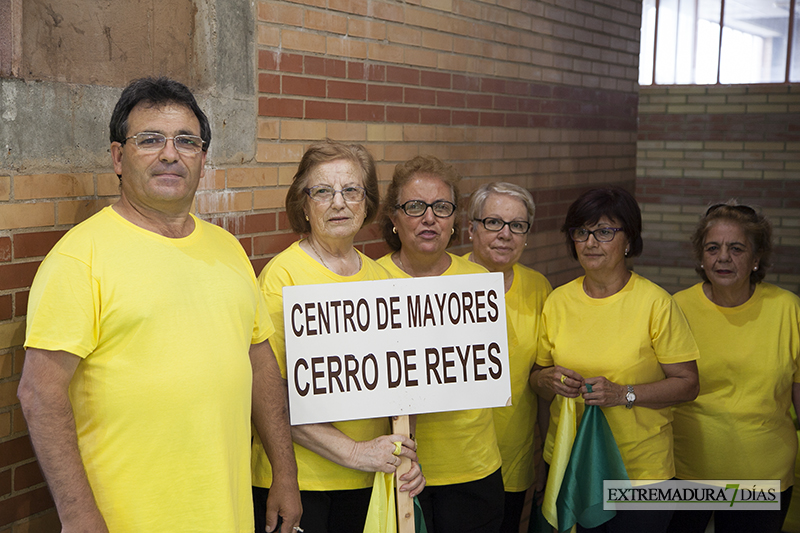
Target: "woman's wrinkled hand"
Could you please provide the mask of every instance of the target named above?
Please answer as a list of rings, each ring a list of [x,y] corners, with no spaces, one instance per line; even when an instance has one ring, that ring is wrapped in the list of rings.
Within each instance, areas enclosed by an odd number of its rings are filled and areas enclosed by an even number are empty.
[[[398,488],[402,492],[408,492],[410,499],[420,494],[426,485],[426,480],[422,472],[421,466],[418,461],[414,460],[411,464],[409,471],[398,477],[400,481],[405,482]]]
[[[599,377],[587,378],[584,383],[592,386],[592,392],[589,392],[585,384],[580,390],[586,405],[594,405],[602,407],[610,407],[624,405],[627,403],[626,395],[627,391],[627,387],[615,383],[600,375]]]
[[[555,366],[544,368],[540,371],[538,378],[538,385],[543,388],[547,388],[560,395],[571,398],[575,398],[579,396],[585,380],[576,372],[556,364]]]
[[[369,441],[362,441],[356,442],[353,452],[353,462],[358,470],[373,472],[379,471],[393,474],[401,463],[401,457],[405,457],[413,461],[418,461],[416,453],[416,443],[408,437],[397,434],[391,434],[378,437]],[[395,454],[396,448],[395,442],[401,442],[399,454]]]

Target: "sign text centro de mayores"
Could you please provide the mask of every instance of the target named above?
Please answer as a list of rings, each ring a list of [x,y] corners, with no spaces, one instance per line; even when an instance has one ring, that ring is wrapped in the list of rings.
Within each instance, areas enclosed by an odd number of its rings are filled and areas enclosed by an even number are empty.
[[[288,383],[292,425],[503,406],[510,402],[510,387],[503,276],[499,273],[477,274],[283,287],[283,293]]]

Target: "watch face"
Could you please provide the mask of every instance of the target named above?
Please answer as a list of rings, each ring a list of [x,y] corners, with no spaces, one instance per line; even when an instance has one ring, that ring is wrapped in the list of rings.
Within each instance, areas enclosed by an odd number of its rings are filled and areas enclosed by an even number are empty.
[[[628,392],[626,395],[626,399],[628,402],[632,402],[635,401],[636,398],[634,393],[632,392]]]

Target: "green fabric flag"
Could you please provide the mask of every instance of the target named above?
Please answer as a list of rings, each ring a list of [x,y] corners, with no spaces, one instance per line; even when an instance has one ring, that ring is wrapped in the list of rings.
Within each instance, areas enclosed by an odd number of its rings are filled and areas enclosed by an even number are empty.
[[[427,533],[427,530],[421,505],[417,497],[415,497],[414,500],[415,529],[416,533]]]
[[[603,412],[598,406],[586,406],[579,425],[557,499],[558,531],[569,531],[576,522],[587,528],[594,528],[606,522],[615,516],[616,511],[603,509],[603,480],[629,480],[628,476],[614,437]],[[591,386],[587,385],[590,393]]]

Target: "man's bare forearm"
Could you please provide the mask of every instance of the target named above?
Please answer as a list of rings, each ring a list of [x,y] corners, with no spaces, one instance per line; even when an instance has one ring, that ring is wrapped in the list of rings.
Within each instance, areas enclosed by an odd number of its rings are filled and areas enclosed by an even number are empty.
[[[250,355],[253,372],[252,418],[272,468],[272,483],[267,504],[266,531],[273,531],[279,515],[283,520],[281,533],[291,532],[299,525],[302,509],[297,477],[297,466],[294,453],[289,422],[287,389],[272,351],[267,341],[251,346]]]
[[[297,477],[297,468],[293,449],[288,410],[288,398],[286,386],[268,343],[264,342],[251,348],[251,360],[253,367],[253,421],[261,439],[275,474]]]
[[[96,504],[93,493],[88,481],[78,446],[76,428],[68,393],[69,383],[80,360],[77,356],[66,352],[55,352],[28,348],[18,394],[36,455],[55,502],[64,532],[104,532],[108,531],[102,516]]]

